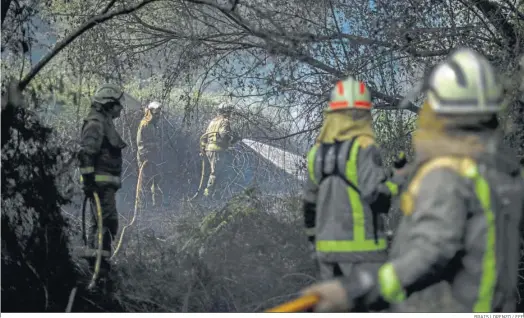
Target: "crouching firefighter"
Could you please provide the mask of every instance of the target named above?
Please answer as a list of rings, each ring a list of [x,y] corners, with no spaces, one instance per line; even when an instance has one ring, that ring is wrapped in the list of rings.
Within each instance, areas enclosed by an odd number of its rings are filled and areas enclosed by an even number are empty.
[[[446,305],[441,307],[444,312],[514,312],[516,307],[519,254],[519,231],[524,230],[523,214],[524,208],[524,182],[516,156],[502,144],[502,134],[497,117],[503,102],[502,86],[487,59],[472,50],[460,49],[452,54],[432,71],[425,85],[426,101],[420,113],[414,138],[415,158],[407,186],[400,196],[402,219],[387,262],[376,268],[357,267],[349,277],[320,283],[305,290],[305,294],[319,296],[316,311],[380,310],[402,302],[413,293],[443,281],[449,287],[435,294],[434,299],[446,299]],[[402,305],[391,309],[402,311]]]
[[[80,143],[81,147],[78,156],[80,167],[81,177],[86,198],[94,199],[96,210],[92,214],[92,224],[89,230],[88,249],[86,254],[91,270],[101,279],[96,282],[102,289],[107,280],[107,275],[110,270],[111,243],[118,231],[118,217],[115,198],[116,192],[121,186],[122,158],[122,150],[127,146],[118,133],[112,120],[119,117],[123,106],[123,92],[117,85],[106,84],[97,89],[93,97],[91,109],[83,124]],[[101,263],[97,265],[97,253],[99,249],[98,243],[100,238],[99,233],[100,229],[102,233],[102,254]],[[101,229],[99,227],[99,220],[98,216],[102,217]]]
[[[306,230],[317,259],[322,280],[340,276],[349,276],[355,264],[380,264],[387,260],[387,245],[381,213],[387,213],[391,203],[391,198],[397,194],[397,185],[387,180],[387,171],[383,165],[372,127],[371,102],[370,93],[365,84],[350,77],[343,81],[338,82],[331,95],[329,106],[325,111],[325,119],[316,143],[309,152],[307,157],[309,176],[305,187],[303,207]]]

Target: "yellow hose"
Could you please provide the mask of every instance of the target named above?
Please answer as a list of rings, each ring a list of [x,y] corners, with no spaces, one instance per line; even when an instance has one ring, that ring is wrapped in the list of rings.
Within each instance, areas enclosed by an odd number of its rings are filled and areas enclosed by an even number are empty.
[[[112,256],[111,255],[110,260],[114,258],[120,249],[122,245],[124,234],[126,229],[134,224],[137,214],[139,202],[140,193],[141,189],[143,172],[143,169],[148,160],[145,160],[141,165],[139,169],[139,173],[137,182],[135,198],[134,213],[131,221],[128,225],[124,226],[121,232],[120,236],[119,241]]]
[[[201,177],[198,189],[197,192],[187,201],[191,201],[197,197],[200,192],[201,191],[205,175],[205,154],[203,144],[203,139],[207,137],[207,136],[215,133],[217,132],[207,132],[202,135],[199,140],[200,145],[202,150],[201,151],[202,158],[201,169]]]
[[[97,232],[98,240],[98,245],[95,266],[93,276],[89,285],[88,284],[88,289],[92,289],[95,285],[99,275],[101,263],[102,255],[103,233],[103,221],[101,204],[99,196],[97,192],[93,192],[93,197],[95,201],[97,215],[98,233]]]
[[[205,173],[205,159],[202,155],[201,166],[201,177],[198,189],[194,196],[189,199],[189,201],[191,201],[197,197],[201,190],[203,184]]]
[[[275,312],[284,313],[299,312],[304,311],[311,308],[317,304],[320,298],[316,295],[305,295],[289,302],[283,304],[267,310],[264,312]]]

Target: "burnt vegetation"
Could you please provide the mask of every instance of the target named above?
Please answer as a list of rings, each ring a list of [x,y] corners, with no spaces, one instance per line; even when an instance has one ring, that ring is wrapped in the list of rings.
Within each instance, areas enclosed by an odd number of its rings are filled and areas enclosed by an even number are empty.
[[[244,138],[260,141],[303,157],[321,124],[321,113],[335,80],[350,74],[369,83],[376,108],[374,125],[388,166],[397,152],[404,149],[412,157],[411,135],[422,96],[412,96],[404,111],[397,106],[434,64],[458,46],[470,46],[487,55],[503,77],[506,93],[506,110],[501,116],[507,142],[524,161],[524,4],[511,0],[475,0],[453,1],[411,0],[385,1],[351,0],[238,1],[186,0],[88,1],[2,0],[2,215],[2,311],[65,311],[69,304],[72,311],[177,312],[181,311],[240,312],[260,311],[293,298],[300,289],[316,280],[314,263],[310,258],[301,215],[301,182],[241,142],[229,152],[216,199],[199,198],[188,201],[198,188],[201,174],[198,139],[215,112],[214,108],[225,96],[235,104],[234,127]],[[138,169],[136,159],[136,131],[146,103],[156,99],[163,104],[161,150],[164,198],[163,207],[151,208],[141,193],[135,223],[127,230],[111,276],[116,286],[111,299],[88,292],[84,287],[89,275],[86,262],[73,254],[73,247],[82,245],[80,213],[82,198],[75,158],[82,119],[88,110],[93,89],[104,81],[122,84],[127,92],[126,109],[115,125],[128,145],[124,154],[124,184],[117,197],[121,230],[133,217]],[[11,77],[22,82],[25,99],[4,106],[6,85]],[[442,308],[428,293],[415,297],[408,308],[420,311],[437,311]],[[519,295],[524,298],[524,250],[521,251]],[[400,213],[393,207],[388,222],[393,231]]]

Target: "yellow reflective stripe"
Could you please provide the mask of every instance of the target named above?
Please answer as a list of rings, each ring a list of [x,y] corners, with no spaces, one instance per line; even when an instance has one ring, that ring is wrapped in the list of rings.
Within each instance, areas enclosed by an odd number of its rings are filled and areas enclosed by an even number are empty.
[[[492,312],[492,302],[494,294],[496,281],[496,270],[495,247],[496,236],[495,225],[495,218],[492,210],[490,197],[491,195],[489,185],[486,179],[479,174],[476,165],[471,165],[463,172],[465,176],[475,181],[475,191],[484,211],[487,227],[486,240],[486,244],[482,262],[482,275],[477,297],[477,300],[473,308],[473,312]]]
[[[222,119],[214,119],[210,124],[207,130],[206,134],[208,134],[208,143],[209,143],[213,144],[217,142],[217,137],[219,132],[220,126],[222,123]]]
[[[107,182],[116,183],[120,183],[120,178],[116,176],[104,175],[95,175],[95,182]],[[82,175],[80,175],[80,182],[81,182],[85,181],[82,179],[84,179]]]
[[[329,240],[331,241],[324,240],[316,242],[316,247],[318,251],[323,252],[363,252],[372,251],[383,250],[387,248],[387,243],[385,239],[379,239],[378,244],[373,240],[361,240],[359,241],[355,240],[351,241],[347,240]]]
[[[86,174],[95,172],[94,171],[94,166],[89,166],[87,167],[79,168],[81,174]]]
[[[104,175],[95,175],[95,182],[107,182],[120,183],[120,178],[116,176]]]
[[[379,239],[377,244],[374,239],[366,240],[365,221],[364,211],[360,197],[360,195],[352,187],[348,186],[347,189],[351,207],[352,208],[353,230],[353,240],[319,241],[316,242],[316,247],[319,252],[361,252],[385,250],[387,247],[387,243],[385,239]],[[347,162],[346,169],[346,176],[348,180],[358,187],[358,176],[357,163],[360,144],[357,138],[354,142],[351,149],[349,161]]]
[[[316,184],[318,184],[316,179],[315,176],[314,166],[316,154],[318,149],[318,145],[314,145],[307,155],[308,168],[309,176],[312,182]]]
[[[214,143],[208,143],[206,149],[206,150],[213,151],[221,151],[222,149],[223,148]]]
[[[393,196],[397,196],[398,194],[398,185],[390,181],[386,181],[385,184],[388,188]]]
[[[352,209],[353,229],[354,241],[362,242],[366,242],[365,235],[365,220],[364,211],[360,197],[360,195],[353,188],[348,186],[347,189]],[[350,153],[350,157],[346,167],[346,175],[349,181],[351,182],[358,188],[359,185],[358,180],[358,168],[357,170],[358,156],[359,149],[360,145],[357,137],[353,143],[352,148]]]
[[[312,228],[306,228],[305,231],[307,236],[314,236],[316,234],[316,230],[313,226]]]
[[[380,293],[383,298],[388,302],[394,304],[400,303],[406,299],[406,293],[397,275],[393,264],[388,262],[381,266],[378,272],[378,281],[380,289]]]

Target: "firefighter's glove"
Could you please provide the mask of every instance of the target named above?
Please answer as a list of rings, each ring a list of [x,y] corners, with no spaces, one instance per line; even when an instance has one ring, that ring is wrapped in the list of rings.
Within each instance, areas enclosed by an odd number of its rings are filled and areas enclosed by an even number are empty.
[[[83,189],[85,195],[89,197],[91,197],[93,192],[96,191],[95,174],[93,173],[87,173],[89,174],[84,174],[82,175]]]
[[[353,303],[342,283],[340,280],[330,280],[315,284],[301,291],[303,295],[315,295],[319,297],[319,301],[313,309],[316,312],[345,312],[350,311],[353,307]]]

